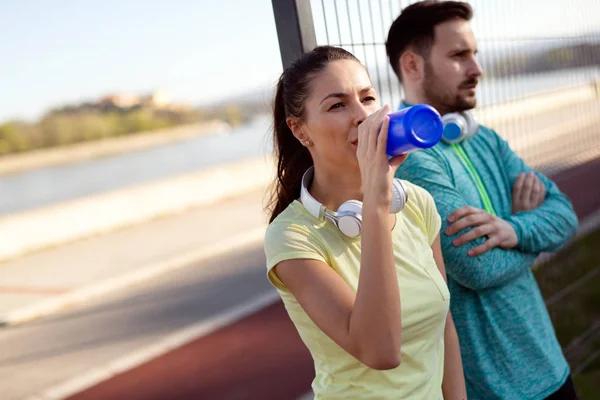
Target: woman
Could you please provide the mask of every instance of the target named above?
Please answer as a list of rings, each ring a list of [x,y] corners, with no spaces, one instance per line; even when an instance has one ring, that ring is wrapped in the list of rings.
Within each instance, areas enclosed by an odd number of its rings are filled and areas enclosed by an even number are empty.
[[[265,236],[268,277],[280,294],[291,319],[314,359],[316,375],[312,386],[316,399],[466,399],[466,393],[457,335],[448,309],[449,299],[439,239],[441,221],[432,198],[426,191],[408,182],[394,182],[394,173],[407,155],[389,159],[385,153],[389,106],[380,108],[367,71],[353,55],[340,48],[324,46],[305,54],[280,76],[274,104],[274,142],[278,160],[277,174],[271,206],[270,224]]]

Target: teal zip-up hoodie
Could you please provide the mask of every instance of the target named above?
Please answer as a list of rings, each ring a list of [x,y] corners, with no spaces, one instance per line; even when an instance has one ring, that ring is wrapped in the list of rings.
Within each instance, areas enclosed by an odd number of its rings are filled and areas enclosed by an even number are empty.
[[[483,243],[485,239],[481,238],[458,247],[452,245],[452,240],[471,229],[467,229],[449,237],[443,232],[449,225],[447,218],[456,209],[468,205],[485,209],[474,181],[451,146],[441,142],[432,148],[411,153],[396,173],[396,177],[408,180],[428,190],[433,197],[443,221],[440,237],[451,296],[451,310],[459,338],[469,400],[509,400],[542,399],[559,389],[570,373],[531,268],[538,253],[558,250],[576,233],[578,222],[570,201],[551,180],[536,171],[536,174],[546,187],[547,195],[545,202],[534,210],[511,215],[511,197],[513,184],[520,173],[532,171],[509,147],[508,143],[491,129],[481,126],[475,136],[459,145],[471,160],[485,187],[495,212],[513,226],[518,236],[518,246],[509,250],[496,248],[476,257],[467,256],[467,251]]]

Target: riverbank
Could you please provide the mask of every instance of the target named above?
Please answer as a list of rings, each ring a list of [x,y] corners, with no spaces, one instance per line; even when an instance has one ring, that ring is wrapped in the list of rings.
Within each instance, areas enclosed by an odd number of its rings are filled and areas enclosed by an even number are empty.
[[[4,176],[49,167],[87,161],[92,159],[136,151],[210,134],[225,134],[231,132],[231,126],[224,122],[215,120],[201,123],[188,124],[176,127],[140,133],[134,135],[118,137],[57,147],[48,149],[42,149],[29,152],[5,156],[0,159],[0,176]]]

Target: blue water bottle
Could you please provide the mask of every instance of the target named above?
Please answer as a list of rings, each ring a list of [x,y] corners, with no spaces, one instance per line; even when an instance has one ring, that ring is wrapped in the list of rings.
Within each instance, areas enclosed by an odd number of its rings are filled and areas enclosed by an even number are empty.
[[[443,131],[443,125],[440,114],[431,106],[424,104],[417,104],[389,114],[390,119],[389,123],[387,144],[386,151],[389,156],[395,156],[421,149],[432,147],[441,140]]]

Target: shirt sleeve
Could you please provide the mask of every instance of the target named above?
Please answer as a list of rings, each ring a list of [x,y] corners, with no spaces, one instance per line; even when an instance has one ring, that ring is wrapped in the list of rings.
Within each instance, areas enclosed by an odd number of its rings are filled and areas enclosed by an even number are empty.
[[[270,283],[278,289],[285,291],[289,291],[277,276],[274,267],[279,263],[286,260],[297,259],[310,259],[322,261],[327,263],[327,254],[324,247],[307,228],[293,223],[279,222],[275,221],[269,225],[265,234],[264,248],[266,259],[267,275]]]

